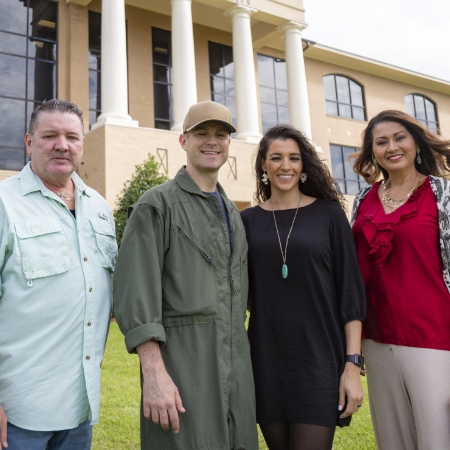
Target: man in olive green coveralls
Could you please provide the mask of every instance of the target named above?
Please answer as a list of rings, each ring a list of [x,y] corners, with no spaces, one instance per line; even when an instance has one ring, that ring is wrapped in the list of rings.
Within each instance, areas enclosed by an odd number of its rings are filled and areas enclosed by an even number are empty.
[[[247,248],[244,228],[235,205],[227,197],[217,181],[219,168],[227,161],[231,134],[234,130],[229,109],[210,100],[193,105],[187,114],[179,141],[187,155],[187,165],[181,169],[173,180],[147,191],[132,208],[123,238],[114,276],[114,312],[129,352],[137,352],[141,361],[142,399],[141,424],[141,449],[202,450],[258,450],[254,390],[248,339],[244,325],[248,295]]]

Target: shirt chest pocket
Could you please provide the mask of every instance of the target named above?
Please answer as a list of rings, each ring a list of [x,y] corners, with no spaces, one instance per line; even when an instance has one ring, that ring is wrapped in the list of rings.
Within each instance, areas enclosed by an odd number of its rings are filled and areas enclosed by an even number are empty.
[[[53,220],[36,220],[15,224],[15,229],[21,252],[23,272],[27,280],[29,280],[46,277],[63,273],[69,270],[71,263],[67,243],[58,220]]]
[[[91,226],[95,237],[97,249],[101,265],[105,268],[112,270],[114,270],[117,251],[117,246],[114,229],[108,221],[104,219],[90,219]]]

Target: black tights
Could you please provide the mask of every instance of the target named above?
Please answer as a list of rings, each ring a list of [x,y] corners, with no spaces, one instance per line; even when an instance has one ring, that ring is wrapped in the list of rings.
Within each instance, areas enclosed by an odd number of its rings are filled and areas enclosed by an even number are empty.
[[[260,427],[263,434],[269,450],[331,450],[335,431],[335,427],[328,427],[310,424],[281,422],[266,424],[261,424]]]

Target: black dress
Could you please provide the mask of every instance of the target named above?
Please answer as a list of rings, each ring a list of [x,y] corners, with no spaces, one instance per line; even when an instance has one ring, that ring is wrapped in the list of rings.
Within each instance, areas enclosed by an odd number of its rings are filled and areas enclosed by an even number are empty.
[[[257,206],[241,212],[249,244],[250,308],[249,336],[255,382],[258,423],[289,422],[313,424],[331,427],[335,426],[338,417],[339,381],[344,368],[345,344],[344,324],[353,320],[365,320],[365,296],[350,226],[343,209],[336,203],[318,199],[311,204],[299,209],[288,244],[286,262],[289,273],[286,279],[281,278],[283,262],[272,213]],[[290,209],[275,212],[283,250],[296,209]]]

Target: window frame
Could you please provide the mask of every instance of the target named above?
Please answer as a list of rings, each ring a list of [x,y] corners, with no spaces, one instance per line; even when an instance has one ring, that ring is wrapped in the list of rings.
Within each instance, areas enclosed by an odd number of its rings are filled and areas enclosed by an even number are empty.
[[[324,92],[326,107],[326,112],[327,116],[336,117],[340,117],[346,119],[353,120],[357,120],[361,122],[367,122],[367,113],[365,91],[364,86],[353,78],[343,74],[337,73],[331,73],[329,74],[323,75],[322,79],[324,88]],[[349,103],[338,100],[338,96],[337,77],[345,78],[347,81],[348,94],[350,101]],[[350,81],[351,82],[355,83],[361,90],[362,105],[353,104],[352,99],[352,94],[350,85]],[[325,88],[325,84],[324,79],[327,77],[333,77],[334,83],[334,91],[336,100],[327,98],[327,94]],[[328,102],[336,104],[338,115],[329,113],[327,106]],[[345,106],[350,108],[351,117],[346,116],[340,114],[340,105]],[[359,108],[363,110],[364,119],[355,118],[353,108]]]
[[[364,186],[368,186],[363,177],[353,172],[353,168],[348,159],[345,159],[345,153],[344,149],[351,149],[353,153],[359,151],[358,147],[353,147],[353,146],[330,143],[330,154],[331,170],[333,178],[339,186],[341,191],[344,195],[354,195],[358,194],[348,193],[348,187],[347,185],[349,182],[358,184],[358,193]],[[344,178],[339,178],[335,177],[334,173],[333,160],[333,147],[339,148],[340,157],[343,169],[344,174]],[[357,179],[351,180],[346,176],[347,170],[351,170],[355,175]]]
[[[423,125],[430,129],[431,131],[436,130],[436,134],[440,134],[439,125],[439,121],[437,109],[437,103],[430,98],[422,94],[413,92],[408,94],[405,94],[404,98],[407,111],[408,114],[417,120]],[[423,102],[424,109],[425,115],[425,119],[421,119],[417,117],[416,108],[416,98],[420,98]],[[430,102],[433,107],[434,111],[435,121],[428,119],[426,105],[425,101]],[[407,97],[412,97],[412,103],[414,110],[414,115],[408,110],[408,106]],[[434,124],[434,126],[430,126],[430,123]]]
[[[20,97],[16,95],[0,94],[0,103],[2,98],[3,99],[23,102],[24,113],[23,136],[25,135],[28,129],[28,122],[32,112],[43,101],[29,96],[29,87],[30,61],[52,64],[52,70],[54,74],[52,97],[58,98],[58,57],[59,35],[59,5],[57,0],[38,0],[47,4],[36,18],[31,17],[32,9],[35,7],[30,5],[30,1],[25,0],[23,7],[26,7],[26,25],[25,32],[12,31],[5,29],[0,29],[1,34],[17,36],[26,39],[25,54],[23,55],[0,50],[0,54],[25,60],[25,85],[21,91],[24,95]],[[46,37],[36,36],[33,33],[33,25],[46,11],[50,5],[54,5],[55,9],[55,36],[54,40]],[[29,55],[29,46],[30,42],[37,42],[53,44],[53,56],[52,60]],[[7,145],[0,142],[0,151],[3,149],[23,152],[23,167],[29,161],[29,157],[26,151],[25,145]],[[2,168],[0,164],[0,170],[18,170],[16,169]],[[34,97],[36,97],[34,88]]]

